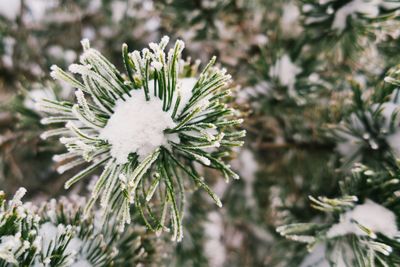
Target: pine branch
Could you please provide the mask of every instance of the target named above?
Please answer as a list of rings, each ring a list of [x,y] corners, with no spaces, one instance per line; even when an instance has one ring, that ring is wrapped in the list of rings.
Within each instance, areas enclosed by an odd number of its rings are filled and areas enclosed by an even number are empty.
[[[121,226],[131,221],[129,207],[133,203],[144,217],[147,209],[154,226],[146,219],[150,228],[155,229],[164,225],[165,212],[170,210],[173,233],[173,239],[180,241],[182,237],[182,214],[178,211],[184,209],[181,195],[184,195],[184,186],[178,184],[178,179],[191,177],[195,183],[206,189],[220,207],[220,201],[203,180],[187,166],[195,160],[206,166],[220,171],[227,177],[238,177],[224,162],[223,158],[230,153],[232,147],[243,145],[241,138],[245,135],[245,131],[238,131],[236,125],[242,122],[226,102],[231,77],[225,71],[214,66],[214,57],[197,78],[182,76],[191,68],[197,69],[197,65],[191,65],[181,60],[181,54],[185,44],[178,40],[166,55],[164,51],[169,41],[169,37],[164,37],[159,44],[152,43],[141,52],[137,51],[129,53],[126,45],[122,45],[122,56],[128,75],[121,74],[110,62],[97,51],[91,48],[87,40],[82,41],[84,52],[81,58],[81,64],[70,65],[70,71],[81,76],[81,81],[57,67],[52,67],[52,76],[65,82],[76,88],[77,104],[64,101],[42,101],[40,106],[44,112],[54,115],[42,119],[42,123],[58,125],[61,130],[52,130],[43,136],[61,135],[60,141],[67,147],[68,151],[63,157],[77,161],[64,161],[58,169],[64,171],[85,162],[80,157],[92,164],[69,180],[65,186],[69,187],[99,167],[106,165],[89,202],[90,207],[100,195],[104,216],[111,213],[116,215]],[[208,151],[222,151],[222,156],[216,156]],[[156,187],[165,189],[167,194],[159,194]],[[162,206],[162,213],[157,216],[154,212],[158,210]]]

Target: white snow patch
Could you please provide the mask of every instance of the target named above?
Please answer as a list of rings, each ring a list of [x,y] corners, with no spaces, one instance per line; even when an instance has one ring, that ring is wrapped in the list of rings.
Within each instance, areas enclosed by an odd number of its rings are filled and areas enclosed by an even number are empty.
[[[254,189],[255,175],[259,168],[259,166],[254,156],[253,152],[247,149],[242,149],[239,154],[238,161],[235,167],[236,167],[240,175],[243,179],[244,183],[244,193],[247,204],[253,208],[256,204],[256,200],[254,197]]]
[[[389,128],[390,124],[390,119],[393,113],[397,111],[398,113],[399,111],[399,105],[395,103],[391,102],[386,102],[388,103],[383,103],[382,105],[374,104],[372,107],[373,110],[376,110],[378,107],[382,109],[381,115],[385,118],[385,122],[384,126],[387,130]]]
[[[387,102],[382,104],[375,104],[371,106],[371,109],[375,111],[379,108],[382,110],[381,114],[384,120],[380,130],[382,133],[386,134],[386,140],[388,144],[396,156],[400,158],[400,130],[399,126],[400,122],[400,113],[397,116],[393,125],[397,126],[393,132],[390,128],[390,123],[392,115],[395,111],[400,112],[399,106],[399,104],[391,102]],[[338,144],[337,147],[338,152],[343,156],[347,158],[352,157],[356,151],[360,149],[364,141],[348,133],[338,132],[338,135],[344,139],[344,141]],[[350,119],[350,123],[351,127],[359,131],[363,131],[367,133],[362,123],[355,114],[351,114]],[[378,149],[376,142],[366,135],[367,139],[372,147],[377,146],[374,148]],[[371,115],[367,114],[369,120]]]
[[[36,246],[41,245],[40,249],[43,251],[47,251],[51,243],[54,245],[57,240],[68,228],[61,224],[57,226],[51,222],[46,222],[40,226],[38,233],[38,238]],[[70,260],[73,261],[77,255],[80,255],[78,260],[69,266],[81,267],[92,266],[89,262],[88,265],[84,265],[86,261],[84,258],[86,256],[81,254],[81,252],[83,245],[83,241],[77,237],[73,237],[69,242],[65,249],[65,255],[69,255],[71,257]],[[42,266],[38,263],[37,264],[38,266]]]
[[[93,27],[87,26],[82,29],[82,39],[87,39],[91,41],[95,39],[96,35],[96,32],[94,28]]]
[[[14,46],[16,42],[14,38],[10,37],[4,37],[3,40],[4,50],[4,54],[2,55],[2,59],[3,63],[6,67],[11,68],[13,67],[13,58],[12,58],[14,50]],[[0,1],[1,3],[1,0]]]
[[[15,20],[18,15],[19,15],[21,7],[21,1],[19,0],[0,0],[0,15],[10,20]]]
[[[22,245],[20,237],[20,233],[17,233],[15,236],[9,235],[2,236],[0,239],[0,258],[6,261],[7,262],[13,263],[17,263],[16,259],[15,258],[15,254],[17,251],[21,246]]]
[[[341,142],[338,143],[336,149],[339,153],[341,155],[347,159],[351,158],[358,150],[362,145],[361,140],[347,133],[344,133],[340,132],[339,135],[340,137],[345,139],[345,141]]]
[[[12,200],[11,201],[10,205],[12,205],[16,207],[20,206],[22,205],[22,201],[21,200],[26,193],[28,191],[23,187],[22,187],[18,189],[15,194]]]
[[[73,237],[68,244],[65,250],[65,253],[68,254],[75,255],[80,252],[83,244],[83,241],[80,239],[76,237]]]
[[[161,19],[158,17],[152,16],[154,17],[150,17],[149,20],[146,21],[144,27],[146,29],[150,32],[156,31],[160,26],[161,24]]]
[[[247,180],[248,182],[253,183],[255,174],[258,170],[259,167],[257,162],[253,154],[250,150],[246,149],[243,149],[240,153],[239,158],[241,169],[240,167],[240,172],[241,176]]]
[[[351,157],[362,145],[362,140],[359,139],[353,135],[350,134],[346,132],[338,131],[337,133],[339,137],[343,138],[344,140],[337,145],[337,149],[340,154],[345,157]],[[349,117],[349,125],[350,125],[352,129],[354,129],[358,131],[365,131],[363,124],[355,113],[352,113]]]
[[[225,193],[229,186],[227,182],[225,180],[221,179],[217,179],[216,183],[214,184],[212,188],[216,195],[221,196]]]
[[[25,18],[27,23],[32,22],[38,22],[43,20],[46,16],[48,12],[47,11],[55,7],[57,7],[58,3],[58,1],[54,0],[28,0],[30,1],[25,1],[25,3],[28,9],[28,16]]]
[[[237,91],[236,97],[236,101],[240,104],[244,104],[250,102],[250,104],[254,106],[259,104],[258,101],[249,101],[253,98],[269,96],[271,93],[271,86],[268,82],[264,81],[263,81],[254,85],[254,86],[242,88]]]
[[[71,63],[75,61],[77,57],[77,56],[76,52],[71,49],[68,49],[64,51],[64,58],[67,63]]]
[[[54,224],[50,222],[45,222],[47,223],[42,224],[39,229],[38,234],[42,239],[42,251],[47,251],[51,241],[54,243],[58,235],[59,231],[59,229]]]
[[[358,205],[352,210],[348,211],[341,215],[339,223],[335,224],[328,230],[327,235],[328,238],[350,234],[355,234],[361,236],[365,236],[366,234],[355,222],[369,229],[375,233],[380,233],[390,238],[394,238],[399,232],[399,231],[396,225],[396,217],[394,213],[386,208],[372,201],[367,199],[364,204]]]
[[[363,55],[364,56],[360,58],[360,62],[364,67],[365,65],[365,70],[372,74],[377,76],[382,75],[380,74],[384,72],[384,68],[386,68],[386,62],[382,57],[381,51],[379,51],[378,47],[376,44],[372,44],[368,46],[367,45]],[[386,31],[382,31],[382,34],[386,34],[388,31],[384,30]]]
[[[115,32],[112,27],[111,27],[107,25],[108,26],[102,26],[99,30],[100,37],[101,36],[106,38],[110,38],[114,36]]]
[[[219,213],[213,211],[208,214],[208,221],[204,225],[204,230],[206,238],[204,245],[204,252],[209,261],[209,265],[215,267],[223,267],[226,259],[226,250],[224,245],[221,240],[224,234],[224,229],[222,217]]]
[[[288,3],[283,6],[283,12],[282,17],[280,21],[280,25],[281,29],[284,34],[285,35],[291,37],[295,37],[299,35],[301,33],[302,29],[299,22],[300,15],[300,11],[298,7],[298,6],[293,3]]]
[[[48,47],[48,54],[56,59],[61,60],[65,60],[66,62],[66,63],[70,64],[75,61],[77,57],[76,52],[70,49],[68,49],[64,50],[61,46],[55,45]]]
[[[263,46],[267,44],[269,40],[267,36],[263,34],[258,34],[254,36],[254,43],[260,46]]]
[[[184,108],[189,102],[189,101],[192,96],[192,90],[194,87],[198,79],[196,78],[184,78],[178,80],[177,89],[177,90],[174,95],[173,105],[177,99],[178,93],[179,92],[181,96],[181,98],[179,106],[177,110],[177,115],[180,115]]]
[[[63,50],[61,46],[57,45],[53,45],[53,46],[48,47],[47,51],[49,55],[58,59],[62,58]]]
[[[177,117],[181,114],[184,108],[188,103],[192,95],[192,90],[197,81],[197,78],[184,78],[178,80],[177,86],[177,90],[174,95],[171,108],[167,113],[162,110],[163,102],[158,97],[154,97],[154,84],[153,80],[149,80],[149,90],[150,100],[146,102],[143,89],[131,91],[131,96],[125,95],[125,101],[121,99],[116,102],[114,113],[108,121],[106,126],[100,132],[100,138],[108,141],[111,145],[111,154],[119,165],[127,162],[129,154],[137,152],[140,162],[153,151],[161,146],[169,146],[168,141],[180,142],[178,136],[173,134],[167,135],[163,133],[165,129],[172,128],[176,126],[171,117],[177,97],[179,92],[181,96],[180,104],[177,110]]]
[[[330,267],[330,263],[326,260],[325,256],[326,250],[326,246],[321,244],[319,244],[314,248],[312,252],[305,257],[300,265],[300,267]]]
[[[305,257],[299,267],[328,267],[332,266],[339,267],[344,267],[353,266],[351,264],[355,256],[352,254],[352,250],[349,246],[345,244],[341,244],[334,247],[332,253],[327,253],[325,244],[317,244],[313,251]],[[328,256],[331,262],[330,264],[327,258]]]
[[[392,149],[396,157],[399,157],[400,155],[400,131],[396,131],[395,133],[387,137],[386,140],[389,145]]]
[[[53,90],[48,88],[43,88],[39,85],[34,83],[33,88],[35,89],[30,90],[27,94],[26,98],[25,98],[23,103],[26,108],[39,111],[38,110],[35,103],[37,103],[44,99],[55,100],[56,100],[56,96]]]
[[[91,12],[96,12],[100,9],[102,5],[102,1],[100,0],[91,0],[87,8],[88,11]]]
[[[90,262],[85,259],[80,259],[82,260],[78,260],[78,261],[73,263],[71,266],[72,267],[91,267],[93,266]]]
[[[129,154],[133,153],[137,153],[139,157],[139,161],[141,161],[152,152],[160,146],[168,146],[168,138],[164,133],[164,129],[172,128],[176,126],[171,117],[171,113],[162,111],[163,105],[163,101],[156,97],[150,97],[150,101],[146,101],[143,90],[135,90],[130,92],[131,96],[125,95],[125,100],[119,99],[116,103],[114,113],[108,121],[106,126],[100,132],[100,138],[108,141],[111,145],[111,154],[116,160],[117,164],[122,164],[127,163]],[[149,94],[152,95],[151,89]]]
[[[112,19],[115,23],[116,23],[120,22],[124,16],[126,12],[127,8],[127,3],[124,1],[114,1],[111,3]]]
[[[354,17],[357,12],[365,16],[372,18],[378,16],[380,11],[380,6],[387,9],[391,9],[400,7],[400,3],[395,3],[384,0],[353,0],[340,8],[340,9],[336,11],[333,23],[332,24],[332,28],[337,30],[342,31],[346,28],[347,24],[347,20],[348,16]]]
[[[384,103],[379,107],[383,110],[382,111],[381,115],[385,118],[385,122],[381,131],[388,132],[390,131],[390,123],[392,115],[395,111],[396,112],[398,113],[395,119],[394,125],[397,126],[397,127],[394,132],[389,133],[389,134],[386,138],[386,140],[388,144],[392,149],[394,153],[397,157],[400,157],[400,131],[399,127],[400,121],[400,113],[399,104],[391,102],[386,102],[388,103]],[[374,109],[378,108],[378,105],[374,105],[373,108]]]
[[[277,60],[273,66],[272,65],[269,71],[269,75],[272,77],[278,78],[280,84],[284,86],[287,86],[292,89],[296,81],[296,77],[300,72],[301,74],[302,69],[293,63],[290,58],[287,54],[286,54],[281,57],[281,58]]]

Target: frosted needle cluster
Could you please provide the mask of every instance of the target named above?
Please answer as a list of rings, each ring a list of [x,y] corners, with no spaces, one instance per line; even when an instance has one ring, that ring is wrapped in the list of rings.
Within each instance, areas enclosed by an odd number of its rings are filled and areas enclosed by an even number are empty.
[[[150,43],[148,48],[138,51],[129,52],[125,43],[122,47],[122,56],[126,74],[121,73],[117,68],[95,49],[91,48],[88,40],[82,41],[84,51],[80,58],[80,64],[72,64],[69,68],[70,74],[56,66],[52,66],[52,77],[68,84],[75,88],[76,102],[44,100],[39,103],[39,108],[49,115],[42,119],[42,124],[54,124],[54,128],[43,133],[44,138],[58,136],[67,149],[66,153],[53,157],[58,163],[58,172],[64,172],[82,165],[81,171],[65,183],[66,188],[96,171],[101,173],[94,187],[91,198],[86,207],[87,212],[99,200],[104,215],[111,214],[116,216],[122,230],[125,223],[130,223],[132,203],[150,229],[160,232],[172,228],[173,240],[182,240],[182,224],[185,189],[191,183],[206,190],[219,207],[223,204],[211,190],[195,168],[195,162],[219,171],[228,179],[238,177],[226,162],[230,157],[232,147],[241,146],[245,132],[237,129],[242,120],[238,116],[238,112],[228,105],[231,76],[223,69],[216,67],[214,58],[198,73],[199,62],[192,63],[181,58],[184,43],[179,40],[165,53],[170,38],[164,37],[159,44]]]

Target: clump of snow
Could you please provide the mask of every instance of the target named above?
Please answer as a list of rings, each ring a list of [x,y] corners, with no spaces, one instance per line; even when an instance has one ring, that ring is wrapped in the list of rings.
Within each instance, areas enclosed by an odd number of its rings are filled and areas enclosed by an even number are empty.
[[[6,235],[1,237],[0,240],[0,258],[8,262],[17,264],[16,257],[15,259],[15,254],[21,246],[22,245],[21,240],[21,235],[22,234],[18,233],[15,235]]]
[[[391,117],[394,112],[400,113],[399,105],[391,102],[382,105],[383,110],[382,111],[382,115],[385,119],[384,131],[388,132],[389,130]],[[392,149],[394,153],[397,157],[400,157],[400,129],[397,127],[394,132],[390,133],[386,138],[386,140],[388,144]],[[398,114],[395,121],[394,126],[398,126],[400,122],[400,114]]]
[[[208,221],[204,225],[204,231],[207,238],[204,244],[204,252],[209,262],[209,266],[217,267],[224,266],[225,261],[227,256],[226,253],[226,249],[224,245],[221,240],[224,234],[224,228],[222,218],[222,216],[218,213],[214,211],[208,214]]]
[[[140,162],[153,151],[159,147],[168,145],[168,137],[164,134],[164,130],[177,126],[173,121],[169,112],[162,111],[163,101],[156,97],[151,97],[149,101],[146,101],[143,90],[135,90],[131,92],[131,96],[125,96],[126,100],[119,99],[116,103],[114,113],[110,118],[105,126],[100,132],[100,138],[108,141],[111,145],[111,154],[116,160],[117,164],[122,164],[127,163],[129,154],[137,152]]]
[[[285,201],[291,201],[289,198],[289,200],[282,197],[282,188],[274,185],[269,188],[268,196],[270,196],[268,198],[270,202],[270,208],[271,212],[273,215],[274,224],[279,225],[279,224],[283,224],[285,223],[285,219],[288,215],[288,211],[282,208],[285,206],[284,200]]]
[[[400,111],[399,104],[391,102],[387,102],[380,105],[375,104],[371,107],[373,111],[377,110],[378,108],[382,110],[381,114],[384,120],[380,130],[381,134],[386,134],[386,141],[396,156],[400,158],[400,128],[390,129],[390,122],[393,114]],[[363,144],[363,140],[360,139],[350,134],[340,132],[338,136],[343,137],[344,141],[338,144],[337,149],[340,154],[346,157],[350,157],[357,151],[358,151]],[[366,133],[363,137],[365,141],[368,141],[372,149],[379,149],[378,145],[374,139],[369,136],[364,127],[362,123],[355,114],[352,114],[350,118],[351,122],[350,123],[353,129],[360,131],[365,131]],[[395,127],[399,125],[400,121],[400,113],[396,118],[394,123]],[[368,118],[371,116],[367,114]]]
[[[332,24],[332,29],[335,29],[339,31],[343,31],[347,25],[347,18],[350,16],[354,17],[358,13],[368,17],[374,17],[378,16],[380,11],[380,6],[387,9],[391,9],[400,7],[400,3],[395,3],[384,0],[353,0],[340,8],[340,9],[336,11],[333,23]]]
[[[254,36],[254,43],[260,46],[263,46],[267,44],[269,40],[267,36],[263,34],[258,34]]]
[[[148,18],[150,19],[146,21],[144,25],[144,28],[151,32],[154,31],[155,31],[160,27],[161,23],[161,19],[158,17],[152,16],[154,17]]]
[[[390,119],[393,113],[399,111],[399,105],[395,103],[391,102],[388,102],[381,105],[380,106],[376,104],[372,106],[373,109],[377,109],[378,107],[382,109],[381,115],[383,116],[385,120],[384,127],[387,131],[389,129],[390,125]],[[396,123],[395,124],[396,126]]]
[[[12,200],[11,201],[11,205],[15,207],[21,206],[22,205],[22,201],[21,200],[26,193],[28,191],[24,188],[22,187],[18,189],[15,194]]]
[[[326,252],[326,244],[320,244],[316,245],[310,254],[305,257],[299,267],[331,267],[329,266],[344,267],[353,266],[354,254],[351,252],[353,251],[346,243],[337,244],[334,248],[332,252]]]
[[[42,239],[42,250],[45,251],[47,250],[51,242],[53,242],[54,243],[58,235],[59,231],[59,229],[51,222],[47,222],[43,224],[42,224],[39,229],[38,234]]]
[[[217,179],[216,183],[212,186],[212,188],[216,195],[221,196],[225,193],[229,186],[227,182],[225,180],[221,179]],[[198,164],[201,166],[203,165]]]
[[[339,131],[338,134],[339,137],[343,138],[343,141],[338,143],[336,148],[337,150],[343,157],[350,158],[359,150],[362,145],[362,140],[359,139],[351,134]],[[351,114],[349,119],[351,120],[350,125],[351,125],[353,129],[362,130],[364,130],[363,124],[361,122],[355,114]]]
[[[71,239],[67,246],[64,253],[74,255],[81,251],[82,245],[83,247],[83,241],[80,239],[76,237],[75,237]]]
[[[4,65],[8,68],[12,68],[13,64],[13,58],[12,58],[14,51],[14,47],[16,42],[14,38],[10,37],[4,37],[3,40],[4,49],[4,53],[1,58]]]
[[[48,221],[41,225],[38,232],[38,238],[36,246],[43,251],[48,251],[50,244],[55,244],[58,238],[71,228],[69,228],[61,224],[57,226],[52,222]],[[80,267],[91,266],[91,264],[87,265],[84,265],[86,261],[85,257],[82,253],[83,241],[77,237],[73,237],[68,243],[65,249],[64,254],[69,256],[71,261],[76,261],[72,265],[68,265],[71,266]],[[79,254],[79,259],[75,260],[75,259]]]
[[[400,36],[400,22],[397,20],[386,20],[388,21],[380,22],[379,23],[384,30],[385,28],[385,30],[377,32],[376,36],[377,42],[375,43],[379,43],[388,41],[388,37],[390,37],[394,39],[398,39]]]
[[[83,28],[82,31],[81,36],[82,34],[82,39],[94,40],[96,36],[96,32],[94,28],[89,26],[87,26]]]
[[[239,89],[236,95],[236,100],[239,104],[243,104],[247,103],[251,104],[254,108],[258,109],[260,104],[259,101],[249,101],[253,98],[259,97],[270,96],[271,92],[271,84],[265,81],[261,81],[253,86]]]
[[[88,6],[87,9],[90,12],[94,12],[92,13],[96,12],[100,9],[102,5],[102,1],[100,0],[94,0],[90,1]]]
[[[164,134],[164,130],[177,126],[171,117],[173,111],[173,107],[167,112],[162,111],[163,103],[161,99],[152,96],[154,89],[154,83],[151,79],[149,83],[150,100],[146,102],[143,90],[135,90],[130,92],[131,96],[124,96],[125,100],[119,99],[116,103],[114,113],[108,121],[106,125],[100,132],[100,138],[108,141],[111,145],[111,154],[116,160],[117,164],[122,164],[127,163],[129,154],[137,152],[140,162],[153,151],[159,147],[164,146],[168,147],[168,141],[179,142],[176,135],[168,135]],[[178,92],[180,92],[181,98],[179,106],[177,110],[177,116],[181,113],[189,101],[192,95],[192,90],[198,79],[193,78],[178,79],[177,92],[175,93],[172,105],[174,105],[177,98]]]
[[[71,265],[69,266],[74,267],[91,267],[93,266],[90,262],[85,259],[80,259],[82,260],[79,260],[75,262]]]
[[[375,44],[373,45],[369,45],[366,49],[363,55],[364,56],[360,58],[360,64],[362,64],[363,65],[365,70],[374,75],[378,76],[382,73],[383,73],[386,66],[385,61],[382,57],[377,45]]]
[[[25,98],[23,103],[26,108],[39,111],[38,110],[36,104],[37,103],[43,100],[43,99],[56,100],[56,96],[53,90],[49,88],[42,88],[42,86],[38,85],[34,84],[36,85],[33,85],[33,89],[29,91],[28,92]]]
[[[290,87],[288,88],[293,88],[294,85],[296,81],[296,77],[300,72],[301,74],[302,69],[293,63],[290,58],[287,54],[286,54],[276,61],[274,65],[270,68],[269,73],[270,76],[278,79],[281,85],[286,86]]]
[[[77,55],[73,50],[69,49],[64,50],[61,46],[55,45],[48,47],[48,54],[56,59],[61,60],[66,60],[64,61],[68,64],[70,64],[76,60],[77,56]]]
[[[314,248],[312,252],[305,257],[300,265],[300,267],[330,267],[330,263],[326,260],[325,256],[326,250],[326,246],[321,244],[319,244]]]
[[[396,217],[394,213],[386,208],[372,201],[367,199],[364,204],[358,205],[352,210],[348,211],[341,215],[339,223],[335,224],[329,229],[327,233],[327,237],[332,238],[332,237],[341,236],[349,234],[355,234],[361,236],[367,235],[365,231],[361,230],[357,223],[369,229],[375,233],[380,233],[390,238],[394,238],[399,232],[396,223]]]
[[[299,35],[301,33],[302,29],[300,25],[299,19],[300,17],[300,11],[298,7],[298,6],[293,3],[288,3],[283,6],[283,13],[282,17],[280,21],[280,27],[283,33],[287,36],[291,37],[295,37]]]
[[[246,149],[243,149],[240,153],[239,158],[241,169],[240,167],[240,172],[241,176],[249,182],[251,183],[254,182],[254,177],[259,167],[257,162],[253,154],[250,150]]]
[[[177,90],[175,93],[173,103],[174,104],[177,99],[178,95],[178,93],[180,94],[181,98],[179,106],[177,110],[177,115],[181,114],[184,108],[189,102],[189,101],[192,96],[192,90],[196,84],[197,80],[196,78],[182,78],[184,79],[179,79],[177,85]]]
[[[113,1],[111,4],[112,20],[116,23],[120,22],[124,16],[126,12],[127,8],[127,3],[124,1]]]
[[[59,1],[55,0],[28,0],[30,1],[25,1],[25,3],[28,9],[27,16],[23,17],[26,19],[26,23],[37,22],[44,20],[46,17],[47,11],[55,7],[57,7]]]
[[[254,195],[254,188],[253,190],[255,179],[255,175],[259,168],[259,166],[253,154],[250,150],[246,149],[242,149],[239,154],[238,159],[231,163],[237,170],[240,175],[243,179],[244,183],[244,192],[246,203],[250,206],[255,206],[256,202]]]
[[[19,0],[14,0],[10,1],[2,0],[4,1],[0,1],[0,15],[10,20],[15,20],[18,15],[19,15],[21,8],[21,1]]]

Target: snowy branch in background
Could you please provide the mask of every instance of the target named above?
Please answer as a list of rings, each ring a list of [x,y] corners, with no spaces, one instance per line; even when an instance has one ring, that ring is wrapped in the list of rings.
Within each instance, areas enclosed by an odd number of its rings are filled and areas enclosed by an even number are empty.
[[[330,54],[334,51],[338,61],[352,59],[356,59],[354,51],[362,50],[368,47],[368,43],[367,39],[371,39],[382,34],[382,27],[385,27],[385,21],[394,21],[398,16],[398,12],[400,4],[390,0],[352,0],[348,1],[334,0],[321,1],[309,0],[302,1],[301,9],[303,17],[303,26],[308,29],[308,37],[321,44],[321,51]]]
[[[3,192],[0,192],[0,232],[1,236],[0,249],[0,266],[68,266],[75,267],[108,266],[120,263],[133,265],[150,262],[156,264],[161,256],[159,245],[163,242],[145,232],[144,227],[134,226],[130,227],[122,234],[117,231],[112,223],[102,224],[98,217],[98,212],[92,212],[83,218],[82,208],[87,199],[76,195],[68,198],[64,197],[57,201],[53,199],[38,206],[29,202],[23,203],[21,199],[27,191],[23,187],[16,192],[12,200],[7,201]]]
[[[352,170],[352,175],[341,181],[342,196],[337,198],[317,197],[319,198],[310,197],[312,207],[331,215],[328,221],[323,223],[297,223],[278,227],[277,232],[289,239],[308,244],[309,250],[314,252],[305,258],[302,266],[311,266],[317,262],[333,263],[339,266],[371,266],[370,263],[378,262],[384,266],[394,266],[400,262],[399,253],[400,244],[398,237],[400,233],[397,222],[400,215],[397,208],[400,203],[397,196],[400,189],[399,184],[399,169],[382,171],[375,171],[361,164],[356,164]],[[332,223],[332,217],[338,220]]]

